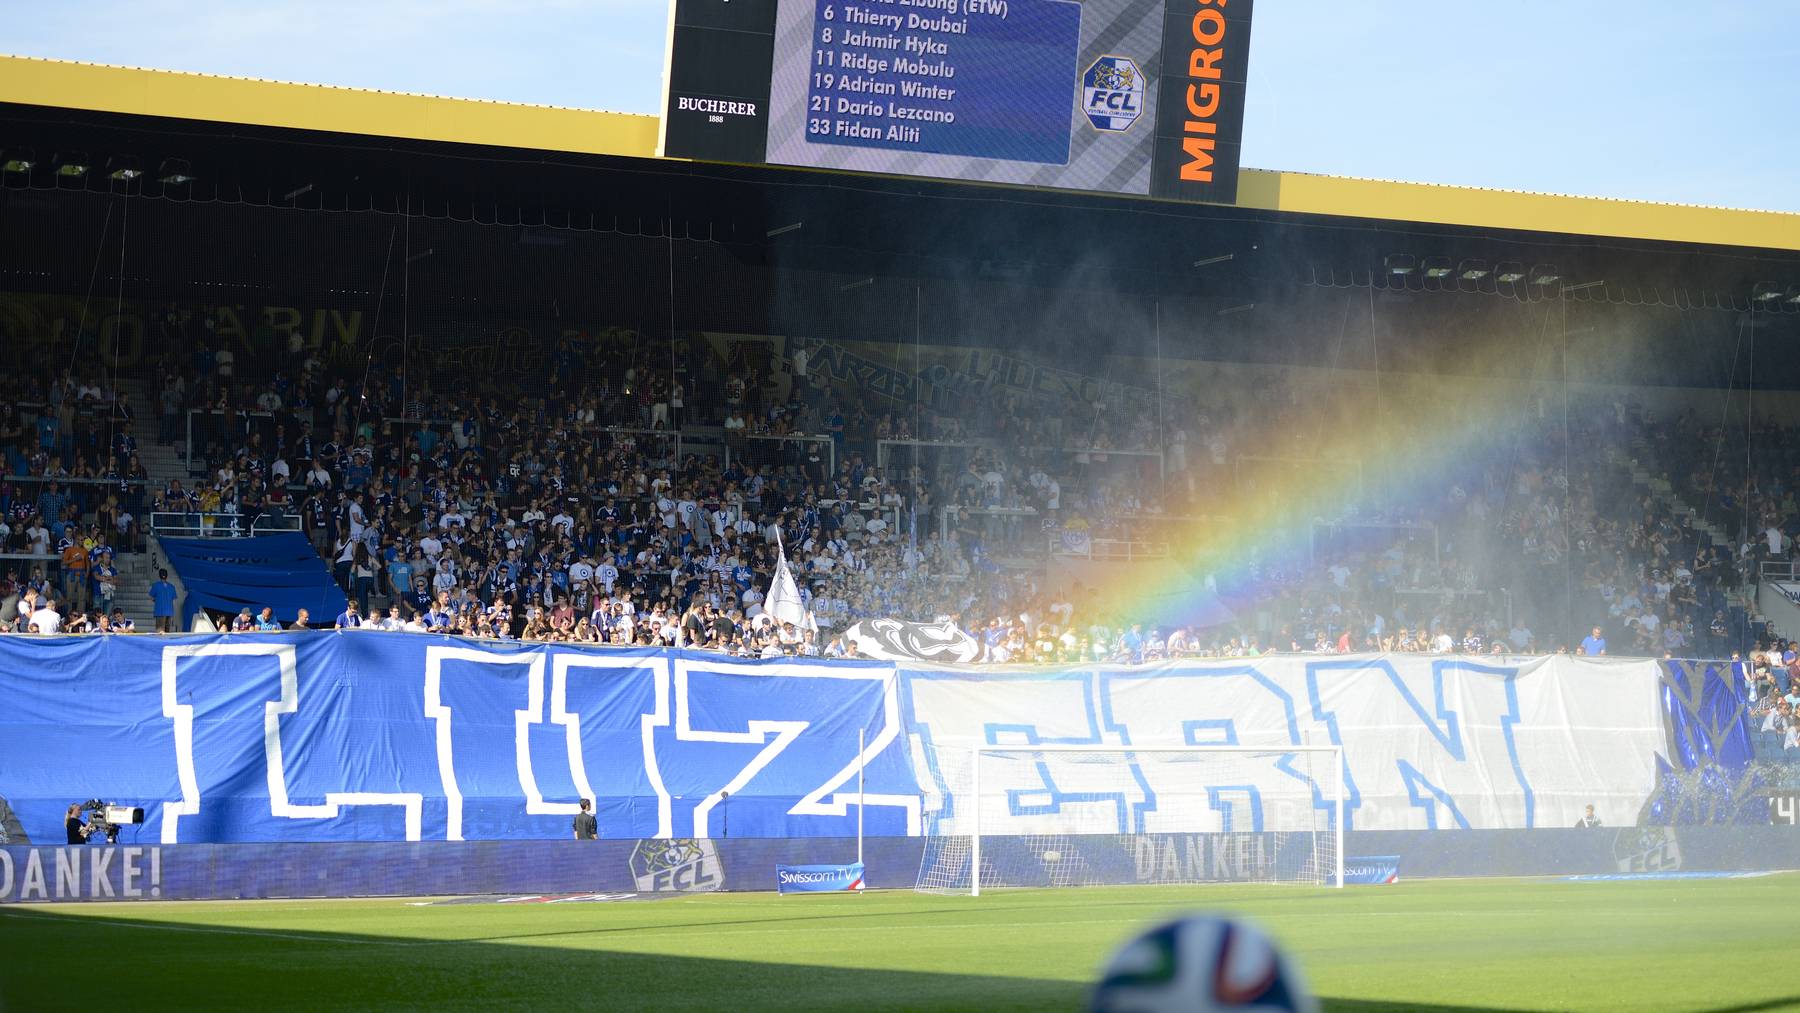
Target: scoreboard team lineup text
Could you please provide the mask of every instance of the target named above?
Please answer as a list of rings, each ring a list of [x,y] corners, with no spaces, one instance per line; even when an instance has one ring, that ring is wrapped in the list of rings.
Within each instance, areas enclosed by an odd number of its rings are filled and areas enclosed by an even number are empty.
[[[809,114],[808,130],[808,134],[918,143],[922,129],[895,122],[885,132],[864,122],[869,118],[954,124],[956,89],[935,82],[955,79],[957,69],[951,57],[953,40],[969,35],[971,18],[1008,16],[1008,0],[936,0],[876,0],[868,4],[821,2]],[[881,7],[919,7],[943,12],[938,16],[922,15],[916,11],[890,13]],[[868,100],[847,99],[841,92],[873,96]],[[883,78],[891,72],[902,77],[896,82]],[[852,119],[832,119],[831,114],[848,115]],[[833,26],[842,9],[842,27]]]
[[[911,104],[933,102],[946,107],[954,101],[957,89],[928,81],[954,79],[957,67],[950,60],[951,38],[969,34],[969,20],[871,11],[858,4],[842,4],[844,26],[840,31],[832,26],[838,6],[827,1],[821,10],[817,44],[809,112],[823,115],[809,118],[808,134],[881,138],[882,131],[853,119],[829,119],[830,114],[847,114],[852,117],[955,123],[955,109]],[[1006,17],[1006,1],[969,0],[970,15],[986,14],[991,7],[999,18]],[[917,143],[921,128],[895,124],[888,128],[886,139]],[[889,98],[884,102],[829,95],[833,91]],[[954,15],[958,0],[934,5]],[[897,83],[881,79],[888,71],[905,76]],[[894,102],[895,94],[902,95],[908,104]]]
[[[661,151],[668,156],[1145,195],[1176,200],[1229,201],[1235,199],[1252,0],[677,0],[671,15],[670,60]]]
[[[914,151],[1064,165],[1069,155],[1069,111],[1057,98],[1069,95],[1077,73],[1081,5],[1068,0],[816,0],[805,134],[808,143]]]

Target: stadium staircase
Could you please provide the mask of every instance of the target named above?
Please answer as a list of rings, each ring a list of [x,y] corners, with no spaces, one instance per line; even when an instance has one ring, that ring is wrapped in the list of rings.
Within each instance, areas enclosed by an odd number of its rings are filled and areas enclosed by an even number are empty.
[[[164,488],[171,479],[181,479],[185,485],[189,484],[189,476],[184,458],[186,446],[179,443],[164,447],[158,444],[156,440],[159,422],[155,397],[148,384],[141,380],[120,380],[118,386],[121,392],[129,395],[132,405],[137,406],[138,416],[134,424],[134,434],[137,438],[139,457],[147,472],[153,489]]]
[[[146,513],[138,518],[141,527],[147,532],[149,522],[148,505],[150,494],[165,487],[175,478],[189,484],[183,445],[160,446],[156,440],[158,426],[156,397],[147,382],[135,379],[118,381],[119,391],[127,395],[138,413],[133,429],[138,442],[138,456],[149,477],[146,498]],[[154,541],[145,537],[151,551],[121,555],[118,564],[120,578],[114,604],[135,622],[138,632],[154,631],[153,609],[148,594],[150,585],[155,582],[157,569],[167,564],[156,550]]]
[[[150,585],[155,581],[156,564],[152,560],[152,552],[120,554],[116,562],[119,576],[113,604],[132,620],[139,632],[154,632],[153,608],[148,594]]]

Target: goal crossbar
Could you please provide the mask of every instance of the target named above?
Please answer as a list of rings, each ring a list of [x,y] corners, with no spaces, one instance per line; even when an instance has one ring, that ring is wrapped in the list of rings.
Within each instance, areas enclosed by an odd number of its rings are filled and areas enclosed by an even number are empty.
[[[1331,886],[1344,887],[1344,798],[1345,776],[1341,745],[1215,745],[1145,746],[1102,744],[1058,744],[1024,743],[1020,744],[982,744],[970,748],[970,787],[974,810],[974,824],[970,832],[970,896],[980,896],[981,834],[980,824],[982,755],[1050,754],[1114,754],[1122,756],[1184,754],[1317,754],[1329,757],[1333,771],[1331,793],[1333,846],[1334,856]]]

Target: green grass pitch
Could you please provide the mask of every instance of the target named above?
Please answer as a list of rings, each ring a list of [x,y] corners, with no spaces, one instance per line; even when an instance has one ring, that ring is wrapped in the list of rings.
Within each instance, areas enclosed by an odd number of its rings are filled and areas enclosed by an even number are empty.
[[[0,910],[0,1009],[256,1009],[355,1010],[402,1007],[442,1009],[967,1010],[1079,1010],[1096,969],[1117,944],[1154,920],[1182,910],[1224,910],[1252,917],[1282,942],[1328,1010],[1667,1009],[1734,1011],[1800,1008],[1800,984],[1790,959],[1800,930],[1800,873],[1753,878],[1595,882],[1540,880],[1426,881],[1340,891],[1281,887],[1145,887],[995,892],[978,898],[885,892],[865,896],[733,894],[601,903],[417,906],[399,899],[17,906]]]

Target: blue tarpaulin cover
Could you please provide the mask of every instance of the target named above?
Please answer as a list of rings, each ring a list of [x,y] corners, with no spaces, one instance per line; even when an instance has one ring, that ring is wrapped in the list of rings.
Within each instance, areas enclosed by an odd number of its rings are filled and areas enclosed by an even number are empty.
[[[187,615],[200,608],[234,613],[247,606],[256,614],[265,606],[273,607],[276,619],[291,623],[300,607],[308,608],[315,622],[329,622],[343,610],[347,599],[307,537],[294,531],[241,539],[163,538],[160,547],[185,586]]]

